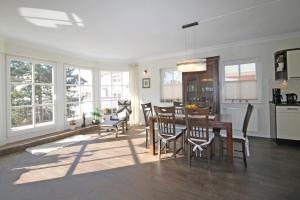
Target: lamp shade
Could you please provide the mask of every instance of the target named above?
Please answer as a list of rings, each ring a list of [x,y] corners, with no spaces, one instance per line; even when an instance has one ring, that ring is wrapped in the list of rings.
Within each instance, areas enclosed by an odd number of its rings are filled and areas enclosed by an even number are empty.
[[[187,60],[180,62],[177,63],[177,70],[183,72],[187,72],[202,71],[206,71],[207,69],[206,63],[206,59],[194,59],[190,60]]]

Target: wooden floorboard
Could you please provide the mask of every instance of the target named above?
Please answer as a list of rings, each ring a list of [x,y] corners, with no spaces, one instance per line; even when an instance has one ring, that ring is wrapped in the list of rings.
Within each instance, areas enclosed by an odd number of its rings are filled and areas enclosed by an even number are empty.
[[[107,200],[114,199],[130,200],[153,199],[196,199],[240,199],[273,199],[300,199],[300,149],[296,147],[282,146],[276,146],[269,139],[255,138],[250,138],[251,156],[248,160],[248,170],[244,169],[242,160],[234,159],[234,171],[230,172],[226,166],[226,161],[214,158],[211,171],[208,171],[207,160],[193,160],[191,169],[187,164],[186,158],[182,156],[176,159],[168,158],[169,155],[163,155],[163,160],[158,161],[157,156],[149,156],[149,150],[145,148],[145,134],[142,127],[133,127],[127,134],[121,135],[116,139],[114,133],[103,132],[101,136],[95,133],[89,141],[84,141],[55,151],[43,156],[35,156],[26,152],[22,152],[0,157],[0,200],[36,200],[69,199],[76,200],[103,199]]]

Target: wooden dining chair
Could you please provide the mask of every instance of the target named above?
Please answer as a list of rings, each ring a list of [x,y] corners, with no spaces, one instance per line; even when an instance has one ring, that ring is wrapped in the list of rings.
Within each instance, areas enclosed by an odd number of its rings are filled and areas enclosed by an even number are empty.
[[[186,121],[187,130],[188,152],[188,162],[190,167],[191,165],[191,159],[194,155],[202,157],[202,153],[205,149],[206,151],[206,155],[208,162],[209,168],[211,164],[212,150],[212,144],[214,137],[214,133],[209,129],[208,122],[209,118],[208,120],[209,109],[205,109],[197,108],[195,109],[185,109]]]
[[[152,106],[150,102],[149,103],[141,104],[142,109],[144,117],[145,123],[146,139],[146,149],[148,146],[148,141],[150,129],[149,124],[149,118],[153,116]]]
[[[169,147],[171,142],[173,142],[174,150],[173,148],[174,156],[176,159],[176,154],[181,150],[183,150],[183,140],[182,135],[183,137],[184,130],[176,128],[175,119],[175,107],[162,107],[154,106],[155,113],[156,113],[158,128],[158,140],[159,138],[158,147],[158,151],[159,159],[161,159],[161,152],[164,148],[165,150],[165,154],[167,151],[167,147]],[[176,144],[179,138],[181,138],[181,148],[177,149],[177,144]]]
[[[242,145],[242,150],[234,149],[235,152],[239,152],[243,154],[243,159],[245,168],[247,168],[247,156],[250,156],[249,147],[249,141],[247,136],[247,132],[248,126],[253,110],[254,106],[250,104],[248,104],[246,113],[244,119],[242,130],[243,131],[239,131],[233,130],[232,136],[233,138],[233,142],[237,143]],[[225,140],[226,138],[226,132],[225,130],[221,130],[220,135],[222,140]],[[223,148],[223,141],[222,143],[222,150]],[[238,157],[236,158],[240,158],[242,157]]]
[[[174,101],[173,104],[173,105],[175,108],[175,113],[178,114],[184,114],[184,107],[182,102],[178,102]]]

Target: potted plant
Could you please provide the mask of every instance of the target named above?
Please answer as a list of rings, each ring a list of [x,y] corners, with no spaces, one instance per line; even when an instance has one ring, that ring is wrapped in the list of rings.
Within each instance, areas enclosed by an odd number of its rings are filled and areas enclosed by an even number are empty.
[[[69,126],[71,130],[75,130],[76,126],[76,121],[73,117],[69,122]]]
[[[105,115],[107,115],[111,114],[111,109],[107,107],[108,108],[104,108],[103,111]]]
[[[92,113],[93,118],[92,123],[95,124],[99,124],[100,123],[101,113],[99,108],[97,106]]]

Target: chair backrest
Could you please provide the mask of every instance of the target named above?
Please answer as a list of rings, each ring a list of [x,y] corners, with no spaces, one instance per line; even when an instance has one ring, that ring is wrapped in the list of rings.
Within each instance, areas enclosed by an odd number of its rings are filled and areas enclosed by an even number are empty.
[[[152,106],[150,102],[149,103],[143,104],[141,104],[141,105],[143,112],[145,123],[146,126],[149,126],[149,118],[153,116]]]
[[[209,134],[208,119],[209,109],[207,108],[197,108],[193,109],[185,109],[186,122],[188,137],[189,138],[195,139],[199,141],[203,141],[204,142],[209,140]]]
[[[244,137],[245,137],[247,136],[247,132],[248,126],[252,112],[253,112],[253,108],[254,106],[250,104],[248,104],[246,113],[244,119],[242,130]]]
[[[175,107],[162,107],[154,106],[155,114],[156,112],[157,122],[160,136],[161,135],[175,135]]]
[[[124,110],[126,109],[126,120],[129,120],[130,115],[132,112],[131,105],[131,101],[129,100],[118,100],[118,109],[116,112],[117,116],[121,115],[120,114],[123,116],[122,112],[123,113],[125,112]]]
[[[175,113],[178,114],[184,114],[184,107],[182,103],[180,102],[178,102],[174,101],[173,104],[175,108]]]

